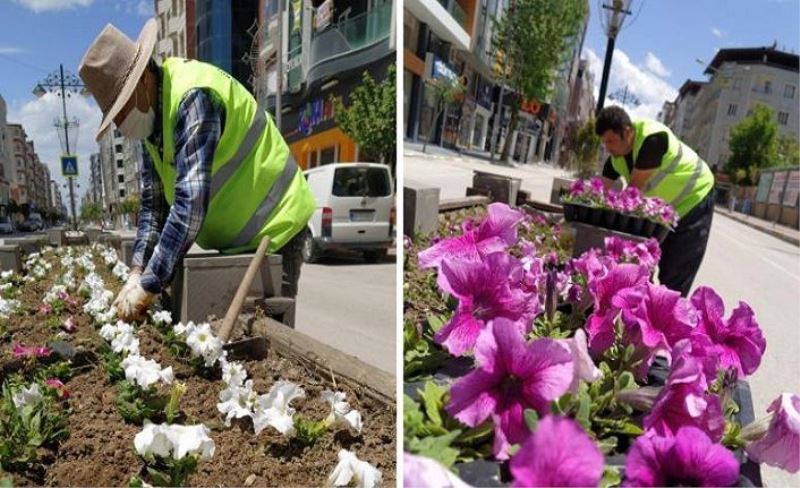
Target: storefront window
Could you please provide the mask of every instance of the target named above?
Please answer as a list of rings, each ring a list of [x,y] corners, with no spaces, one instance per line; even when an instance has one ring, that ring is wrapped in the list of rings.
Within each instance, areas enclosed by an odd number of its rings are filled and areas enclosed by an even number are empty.
[[[336,152],[337,146],[331,146],[326,148],[325,148],[320,151],[319,162],[319,166],[330,164],[337,162],[336,159]]]

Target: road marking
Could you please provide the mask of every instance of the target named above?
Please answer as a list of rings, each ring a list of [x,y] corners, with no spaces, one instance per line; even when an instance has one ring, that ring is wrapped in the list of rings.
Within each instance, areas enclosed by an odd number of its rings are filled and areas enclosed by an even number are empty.
[[[800,276],[794,274],[789,271],[784,267],[763,255],[756,253],[752,253],[753,249],[739,242],[739,238],[734,237],[726,232],[721,230],[717,228],[717,232],[722,235],[726,237],[734,243],[739,246],[750,251],[751,251],[750,255],[754,255],[760,258],[777,269],[785,273],[789,276],[798,281],[800,281]]]

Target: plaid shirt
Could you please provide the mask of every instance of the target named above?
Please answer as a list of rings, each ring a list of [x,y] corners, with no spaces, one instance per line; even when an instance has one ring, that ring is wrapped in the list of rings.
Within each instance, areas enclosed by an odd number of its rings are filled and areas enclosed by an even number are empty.
[[[156,172],[148,152],[143,150],[141,208],[137,234],[131,265],[145,267],[141,279],[142,288],[151,293],[158,293],[169,284],[177,262],[182,258],[195,241],[205,218],[209,200],[213,156],[224,126],[224,106],[211,92],[203,89],[194,89],[186,93],[179,106],[174,136],[175,146],[174,164],[176,169],[175,196],[173,206],[169,206],[166,200],[162,181]],[[161,148],[161,119],[157,116],[153,132],[149,139],[155,147]],[[161,114],[160,92],[155,114]]]

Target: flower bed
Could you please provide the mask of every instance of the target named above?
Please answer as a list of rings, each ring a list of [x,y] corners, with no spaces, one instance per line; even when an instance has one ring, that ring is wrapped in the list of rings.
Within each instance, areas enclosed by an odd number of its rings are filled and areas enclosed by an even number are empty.
[[[172,324],[168,312],[156,312],[141,326],[116,321],[109,307],[128,271],[111,249],[97,245],[87,248],[54,248],[27,257],[25,276],[4,273],[0,281],[0,369],[3,373],[3,396],[0,414],[0,481],[16,485],[81,486],[108,486],[158,484],[209,486],[320,485],[324,484],[373,486],[395,483],[395,407],[357,382],[336,376],[329,368],[316,369],[284,352],[271,350],[268,359],[229,360],[208,324]],[[59,352],[73,356],[67,361]]]
[[[661,199],[643,196],[637,188],[630,185],[621,191],[605,188],[601,179],[596,177],[589,180],[578,180],[573,183],[568,192],[561,197],[564,208],[564,213],[566,221],[576,221],[638,236],[651,237],[661,241],[677,226],[678,216],[672,207]]]
[[[723,303],[712,288],[701,287],[688,299],[653,282],[661,252],[654,238],[640,244],[609,237],[604,249],[593,249],[572,260],[559,231],[503,205],[492,204],[485,214],[458,216],[467,223],[459,229],[446,216],[436,237],[427,242],[406,242],[404,352],[405,377],[404,422],[405,478],[447,480],[458,487],[457,475],[474,485],[559,486],[728,486],[760,482],[756,462],[764,462],[797,472],[800,458],[800,397],[786,393],[776,400],[765,420],[752,423],[746,377],[756,371],[767,346],[752,309],[742,302],[726,317]]]

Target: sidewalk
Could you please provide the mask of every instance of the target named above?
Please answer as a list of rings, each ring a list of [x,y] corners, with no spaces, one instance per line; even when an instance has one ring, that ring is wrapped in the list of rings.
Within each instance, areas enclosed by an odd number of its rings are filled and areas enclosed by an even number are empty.
[[[800,230],[777,224],[748,215],[737,212],[732,212],[720,206],[716,206],[715,209],[716,212],[736,221],[748,226],[800,247]]]

